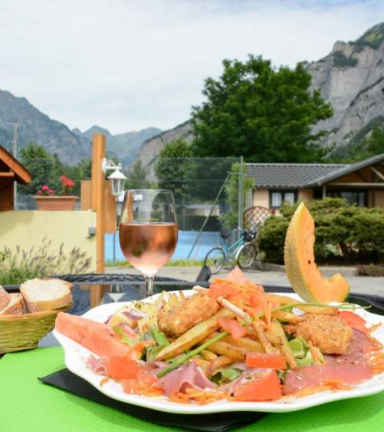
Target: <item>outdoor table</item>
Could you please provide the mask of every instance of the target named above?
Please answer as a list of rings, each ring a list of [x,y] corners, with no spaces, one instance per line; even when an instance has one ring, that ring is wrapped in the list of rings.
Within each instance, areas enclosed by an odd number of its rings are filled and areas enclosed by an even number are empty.
[[[33,350],[7,354],[0,358],[0,381],[2,389],[0,400],[0,431],[20,432],[27,430],[32,432],[57,431],[73,432],[102,431],[155,431],[186,430],[178,428],[151,423],[156,420],[156,410],[148,422],[147,421],[110,407],[43,383],[39,379],[65,368],[63,349],[59,346],[45,348],[40,347]],[[247,425],[231,429],[238,431],[282,432],[286,431],[349,432],[366,432],[383,430],[384,420],[384,392],[374,395],[360,398],[333,402],[296,412],[266,415]],[[384,314],[382,299],[376,296],[359,296],[351,296],[350,301],[373,305],[372,312]],[[267,291],[293,292],[287,287],[266,287]],[[182,288],[181,281],[174,281],[175,290]],[[199,415],[199,421],[204,425],[204,415]],[[127,284],[127,279],[122,278],[118,283]],[[104,282],[110,284],[115,275]],[[226,430],[212,427],[212,431]],[[170,284],[168,289],[172,288],[172,280],[167,280]],[[185,288],[190,288],[191,283],[186,283]]]
[[[159,431],[182,430],[153,424],[136,418],[119,411],[44,384],[38,381],[38,377],[42,377],[64,368],[64,359],[62,347],[52,348],[39,348],[29,351],[7,354],[0,360],[0,381],[2,389],[2,395],[0,399],[0,430],[14,432],[28,431],[32,432],[59,431],[68,432],[109,431]],[[384,392],[368,397],[334,402],[297,412],[267,415],[255,423],[232,430],[241,431],[285,432],[294,431],[339,432],[366,432],[382,430],[384,422]]]

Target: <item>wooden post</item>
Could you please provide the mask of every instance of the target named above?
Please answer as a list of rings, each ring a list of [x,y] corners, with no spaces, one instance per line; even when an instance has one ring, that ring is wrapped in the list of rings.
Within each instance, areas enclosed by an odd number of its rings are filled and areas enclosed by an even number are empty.
[[[327,197],[327,189],[326,185],[323,185],[322,188],[322,197],[323,199]]]
[[[105,187],[105,176],[102,170],[102,161],[105,157],[106,147],[106,139],[104,135],[100,134],[95,134],[93,137],[92,160],[92,206],[96,212],[96,273],[104,273],[104,245],[105,223],[105,208],[104,204],[105,200],[105,195],[104,191]],[[93,285],[90,290],[90,298],[91,308],[99,305],[103,295],[103,287],[99,285]]]
[[[0,211],[7,211],[14,210],[14,189],[12,180],[8,180],[10,181],[3,181],[0,188]]]

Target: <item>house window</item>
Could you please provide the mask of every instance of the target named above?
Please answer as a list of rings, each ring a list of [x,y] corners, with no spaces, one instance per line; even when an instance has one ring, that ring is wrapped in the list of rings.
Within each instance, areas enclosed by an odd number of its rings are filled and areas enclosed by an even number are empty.
[[[355,204],[359,207],[363,207],[367,206],[367,195],[366,191],[356,190],[330,190],[332,191],[327,191],[327,197],[338,198],[342,198],[346,199],[349,204]]]
[[[284,201],[293,204],[297,201],[297,192],[295,191],[283,191],[279,190],[279,191],[275,190],[277,191],[270,191],[270,207],[273,209],[279,209]]]

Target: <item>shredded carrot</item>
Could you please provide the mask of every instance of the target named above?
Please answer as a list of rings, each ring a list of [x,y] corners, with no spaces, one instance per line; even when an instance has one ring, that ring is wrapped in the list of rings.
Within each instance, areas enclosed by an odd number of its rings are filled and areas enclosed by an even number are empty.
[[[172,394],[169,399],[171,401],[169,402],[188,404],[189,402],[189,396],[184,393],[179,392]]]
[[[378,329],[380,326],[381,328],[382,323],[378,323],[373,325],[369,328],[368,329],[369,333],[371,333]]]
[[[378,340],[375,337],[368,335],[368,338],[372,345],[372,350],[375,351],[381,351],[383,348],[383,344]]]
[[[343,384],[341,380],[337,379],[324,379],[322,382],[322,384],[328,387],[330,387],[330,389],[337,390],[348,390],[354,387]]]
[[[316,364],[320,364],[321,362],[318,355],[317,351],[315,350],[313,345],[311,341],[312,340],[308,340],[308,344],[310,352],[314,361]]]
[[[198,390],[189,388],[184,392],[176,392],[170,397],[170,401],[172,402],[185,404],[190,403],[197,403],[203,405],[215,402],[221,400],[225,399],[229,401],[233,400],[233,398],[226,394],[210,390],[211,391]]]
[[[101,385],[99,386],[102,386],[109,381],[109,378],[107,377],[103,377],[105,378],[102,378],[99,384]]]
[[[378,352],[373,355],[368,361],[369,366],[372,367],[373,371],[374,374],[378,374],[384,372],[384,353],[382,352]]]

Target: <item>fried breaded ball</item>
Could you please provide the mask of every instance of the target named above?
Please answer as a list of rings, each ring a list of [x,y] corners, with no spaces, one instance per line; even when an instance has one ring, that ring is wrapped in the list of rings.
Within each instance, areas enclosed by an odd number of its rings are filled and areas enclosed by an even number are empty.
[[[158,324],[159,328],[168,336],[176,338],[184,333],[195,325],[207,319],[216,313],[220,307],[216,300],[212,298],[204,292],[199,292],[181,301],[178,305],[174,307],[168,312],[160,311],[157,316]]]
[[[288,326],[285,328],[288,333],[293,333],[297,337],[301,337],[308,341],[311,341],[313,345],[317,347],[325,354],[336,354],[340,355],[345,353],[353,336],[353,332],[350,326],[337,316],[331,315],[325,315],[307,314],[303,316],[303,320],[298,323],[297,326]]]

